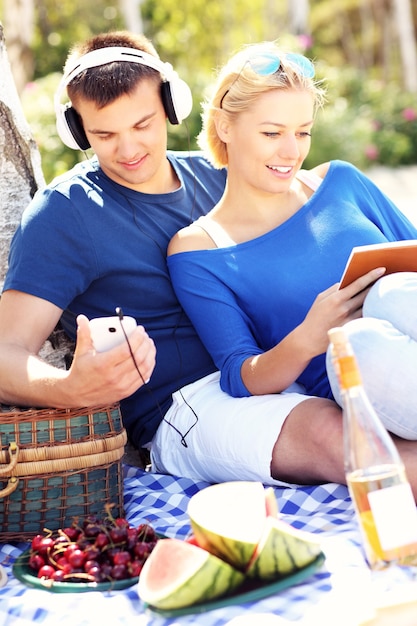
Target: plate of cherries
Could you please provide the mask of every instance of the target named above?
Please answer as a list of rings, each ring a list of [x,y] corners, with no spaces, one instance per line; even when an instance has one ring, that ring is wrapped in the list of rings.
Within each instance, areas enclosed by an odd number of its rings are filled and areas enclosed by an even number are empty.
[[[34,536],[28,549],[17,558],[13,566],[13,575],[26,585],[59,593],[71,592],[119,590],[132,586],[138,581],[143,565],[155,546],[160,537],[149,523],[143,523],[136,527],[132,525],[123,517],[113,517],[108,506],[106,519],[102,520],[95,516],[88,516],[81,523],[76,518],[69,527],[52,531],[47,530]]]

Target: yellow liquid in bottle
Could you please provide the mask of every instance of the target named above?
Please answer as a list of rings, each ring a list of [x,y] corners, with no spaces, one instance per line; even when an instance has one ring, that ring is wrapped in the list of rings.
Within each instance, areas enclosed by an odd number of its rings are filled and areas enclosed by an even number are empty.
[[[405,491],[405,496],[409,495],[407,491],[408,485],[404,469],[400,466],[393,465],[373,468],[372,475],[361,470],[347,474],[347,482],[359,521],[366,555],[370,568],[379,569],[394,561],[401,564],[417,564],[417,515],[414,502],[407,501],[403,510],[402,487]],[[381,506],[377,509],[370,504],[373,500],[372,492],[378,492],[377,496],[381,505],[380,496],[387,499],[381,515]],[[385,526],[388,518],[390,526],[388,535],[385,527],[383,535],[381,523]],[[390,500],[392,496],[396,497],[400,493],[401,499]]]

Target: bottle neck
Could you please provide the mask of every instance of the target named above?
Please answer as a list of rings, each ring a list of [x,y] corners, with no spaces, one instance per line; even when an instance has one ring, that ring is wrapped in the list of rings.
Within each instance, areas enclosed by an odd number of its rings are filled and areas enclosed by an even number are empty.
[[[343,392],[355,388],[360,388],[362,385],[362,381],[359,370],[356,363],[355,357],[352,355],[345,355],[338,358],[338,369],[339,383]]]

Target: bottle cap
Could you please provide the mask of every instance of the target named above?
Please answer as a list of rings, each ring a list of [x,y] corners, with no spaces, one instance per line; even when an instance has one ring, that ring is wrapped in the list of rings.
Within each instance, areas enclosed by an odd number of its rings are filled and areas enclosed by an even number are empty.
[[[360,372],[354,355],[348,339],[344,330],[342,327],[336,327],[328,330],[328,335],[331,342],[335,368],[338,378],[340,387],[344,390],[353,387],[358,386],[362,384]]]
[[[346,335],[344,329],[341,327],[333,327],[335,328],[331,328],[328,332],[328,336],[330,341],[333,345],[343,344],[341,345],[346,345],[347,341]]]

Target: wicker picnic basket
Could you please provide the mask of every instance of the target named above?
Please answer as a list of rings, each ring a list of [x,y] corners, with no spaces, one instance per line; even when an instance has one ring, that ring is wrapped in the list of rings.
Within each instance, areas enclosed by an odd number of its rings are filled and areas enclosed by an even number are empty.
[[[3,406],[0,413],[0,541],[28,541],[45,528],[52,530],[69,526],[76,516],[81,520],[92,513],[104,517],[106,504],[114,504],[112,511],[115,515],[123,515],[123,486],[122,459],[127,439],[118,404],[108,406],[76,409],[17,409]]]

